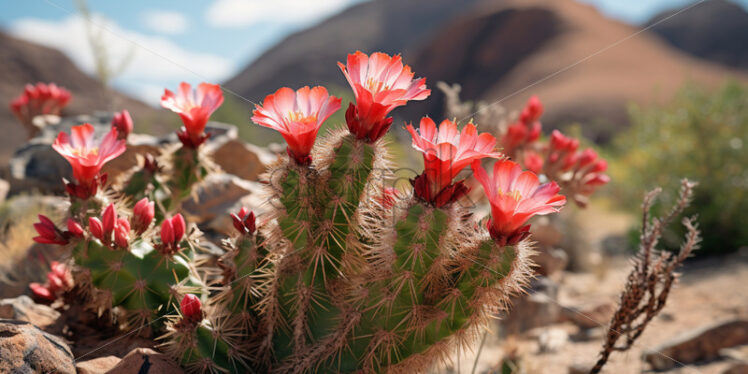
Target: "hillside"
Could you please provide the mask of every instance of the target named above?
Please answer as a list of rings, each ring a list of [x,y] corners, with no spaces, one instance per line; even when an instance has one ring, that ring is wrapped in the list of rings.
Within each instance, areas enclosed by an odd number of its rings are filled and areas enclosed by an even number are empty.
[[[547,105],[546,125],[558,126],[575,121],[585,121],[585,132],[599,140],[606,140],[616,128],[626,123],[626,106],[628,102],[649,103],[664,101],[688,80],[713,86],[732,76],[745,81],[744,73],[691,57],[673,48],[659,38],[645,32],[600,53],[566,71],[559,71],[637,32],[637,28],[604,17],[595,8],[572,1],[510,1],[478,0],[457,6],[443,0],[428,8],[414,2],[386,0],[360,4],[313,27],[290,36],[226,83],[229,88],[252,99],[258,99],[282,85],[295,87],[307,84],[346,85],[334,62],[344,59],[346,53],[355,50],[401,52],[419,76],[427,76],[431,85],[440,80],[464,84],[463,97],[467,99],[481,99],[491,102],[507,97],[501,104],[515,110],[532,94],[538,94]],[[434,89],[434,95],[425,102],[412,104],[397,113],[408,121],[425,112],[437,117],[442,114],[442,96]],[[373,27],[383,21],[383,27]]]
[[[26,132],[9,110],[8,105],[22,91],[25,84],[31,82],[54,82],[70,90],[73,96],[71,103],[64,110],[63,115],[90,113],[96,110],[115,110],[128,109],[132,114],[136,123],[145,124],[155,130],[159,129],[158,123],[165,118],[163,112],[122,94],[106,89],[96,80],[82,72],[64,55],[59,51],[15,38],[0,32],[0,130],[4,134],[0,139],[0,163],[5,164],[17,146],[26,141]]]
[[[695,56],[736,68],[748,69],[748,49],[745,44],[748,39],[748,12],[742,7],[729,1],[721,0],[710,0],[681,13],[677,16],[651,28],[651,31],[657,34],[673,46]],[[657,15],[644,24],[648,26],[681,10],[683,8],[667,11]]]

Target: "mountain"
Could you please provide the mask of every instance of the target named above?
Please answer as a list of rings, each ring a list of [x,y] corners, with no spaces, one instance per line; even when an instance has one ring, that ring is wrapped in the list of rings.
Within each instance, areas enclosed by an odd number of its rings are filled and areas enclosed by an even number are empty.
[[[5,164],[18,146],[26,141],[26,131],[16,120],[8,106],[11,101],[21,93],[26,83],[53,82],[71,91],[73,97],[70,103],[63,111],[63,115],[90,113],[98,110],[113,111],[128,109],[133,116],[135,123],[163,123],[164,113],[144,103],[117,92],[107,89],[96,80],[81,71],[63,54],[59,51],[15,38],[0,32],[0,130],[4,133],[0,140],[0,164]]]
[[[729,77],[748,82],[745,73],[701,60],[677,50],[659,38],[646,32],[637,34],[639,29],[604,17],[594,7],[569,0],[528,0],[524,1],[476,0],[468,2],[382,0],[359,4],[313,27],[291,35],[226,83],[231,90],[257,101],[281,86],[298,87],[309,83],[345,87],[346,83],[334,62],[344,60],[346,54],[359,49],[368,52],[379,50],[391,53],[401,52],[418,76],[425,76],[432,87],[439,80],[463,85],[462,98],[497,102],[511,110],[519,110],[530,95],[537,94],[546,105],[545,125],[549,127],[558,127],[574,121],[582,121],[586,135],[605,141],[618,127],[627,124],[626,106],[630,101],[644,104],[664,102],[688,80],[714,87]],[[412,121],[425,113],[438,118],[443,112],[443,96],[435,88],[430,98],[397,110],[396,115]]]
[[[644,24],[645,28],[653,25],[650,30],[660,36],[670,44],[692,55],[732,67],[744,69],[748,69],[748,49],[745,44],[748,39],[748,12],[740,5],[724,0],[709,0],[683,12],[683,8],[670,10],[657,15]],[[656,25],[656,23],[678,12],[682,12],[675,16]]]

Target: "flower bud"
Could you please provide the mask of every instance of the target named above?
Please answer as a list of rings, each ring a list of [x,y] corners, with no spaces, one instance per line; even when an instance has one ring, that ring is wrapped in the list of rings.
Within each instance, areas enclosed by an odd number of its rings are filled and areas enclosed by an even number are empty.
[[[238,214],[231,214],[232,221],[233,225],[238,232],[243,235],[246,234],[252,234],[256,229],[256,221],[255,217],[254,212],[249,212],[245,207],[241,207]]]
[[[181,214],[178,214],[170,219],[164,219],[161,228],[161,233],[162,247],[166,253],[176,253],[180,248],[179,246],[182,240],[186,230],[186,224]]]
[[[154,202],[149,201],[147,198],[143,198],[135,204],[133,211],[133,215],[131,225],[134,231],[138,234],[140,234],[147,230],[155,216],[155,206]]]
[[[68,232],[73,235],[79,237],[83,236],[84,232],[82,227],[79,223],[74,220],[70,218],[67,220],[67,224]]]
[[[45,244],[55,244],[64,245],[69,242],[61,230],[59,230],[53,222],[47,217],[40,214],[38,217],[40,222],[33,225],[39,235],[33,238],[34,242]]]
[[[94,237],[100,240],[104,240],[104,237],[103,226],[101,222],[98,218],[94,217],[89,217],[89,230]]]
[[[198,297],[191,294],[186,294],[183,298],[180,304],[180,307],[184,320],[195,323],[199,323],[203,318],[201,307],[201,303]]]
[[[129,243],[129,239],[130,225],[128,221],[124,218],[118,218],[114,233],[114,241],[117,246],[121,248],[127,248]]]
[[[109,238],[113,232],[116,224],[117,218],[117,214],[115,210],[114,206],[111,202],[105,209],[102,218],[103,230],[105,237]]]
[[[133,122],[131,116],[127,110],[123,110],[120,112],[115,114],[112,120],[112,127],[116,129],[118,134],[117,139],[126,139],[133,130]]]

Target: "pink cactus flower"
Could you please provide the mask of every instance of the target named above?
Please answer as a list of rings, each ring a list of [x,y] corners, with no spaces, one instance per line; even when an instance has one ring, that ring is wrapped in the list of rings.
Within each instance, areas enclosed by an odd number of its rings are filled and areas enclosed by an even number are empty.
[[[50,114],[59,115],[62,109],[68,104],[72,97],[69,91],[52,83],[47,84],[40,82],[35,85],[27,84],[24,89],[24,92],[11,102],[10,107],[11,110],[21,123],[30,124],[34,116],[45,114]]]
[[[502,156],[500,152],[495,152],[496,139],[488,133],[479,134],[475,125],[471,123],[464,126],[461,132],[458,131],[456,122],[444,119],[437,130],[435,122],[428,117],[422,117],[418,131],[410,123],[406,128],[412,136],[412,146],[417,150],[423,153],[425,171],[414,181],[417,196],[431,203],[439,202],[438,206],[454,200],[460,196],[439,196],[443,191],[452,185],[452,181],[463,169],[474,161],[487,157],[498,158]],[[463,190],[459,189],[454,191],[447,190],[451,193]]]
[[[118,139],[126,140],[130,133],[132,133],[134,127],[132,118],[127,110],[121,110],[123,111],[114,114],[112,121],[112,127],[117,129],[118,135]]]
[[[117,139],[117,130],[113,128],[99,141],[94,138],[94,126],[88,123],[78,126],[73,126],[70,135],[64,132],[59,133],[52,147],[72,165],[73,175],[79,185],[69,185],[68,191],[81,198],[86,198],[96,193],[99,184],[103,184],[103,177],[98,174],[106,163],[122,154],[126,148],[125,141]]]
[[[329,95],[325,87],[319,86],[312,88],[305,86],[296,91],[287,87],[281,88],[274,93],[267,96],[261,106],[257,105],[253,113],[252,121],[262,126],[270,128],[280,132],[288,145],[287,150],[288,154],[300,165],[308,165],[311,161],[310,153],[315,141],[319,129],[325,120],[340,108],[342,99]]]
[[[554,181],[540,186],[538,178],[535,174],[529,171],[523,171],[519,164],[509,160],[501,160],[494,163],[493,175],[489,177],[477,159],[471,166],[475,174],[476,179],[481,183],[491,206],[491,218],[488,223],[489,231],[492,237],[501,245],[513,245],[525,238],[529,233],[530,225],[525,224],[530,218],[536,215],[543,215],[558,212],[565,203],[567,198],[558,194],[560,188]]]
[[[511,157],[516,157],[515,152],[519,149],[535,141],[539,138],[541,130],[541,125],[538,121],[543,111],[543,106],[537,96],[532,96],[528,101],[521,113],[518,122],[511,124],[502,138],[501,141],[504,152]]]
[[[373,142],[384,136],[392,123],[392,118],[387,117],[390,112],[397,107],[405,105],[409,100],[422,100],[429,96],[431,91],[426,87],[426,78],[420,78],[414,79],[414,74],[408,65],[403,65],[401,55],[390,56],[380,52],[372,53],[370,57],[359,51],[348,55],[346,64],[337,63],[353,90],[356,101],[355,106],[352,102],[346,112],[346,121],[350,131],[359,139]]]
[[[166,88],[161,100],[162,107],[169,109],[178,114],[181,118],[184,125],[183,129],[179,130],[177,134],[180,140],[186,147],[193,148],[197,148],[208,139],[208,135],[204,134],[204,130],[209,118],[223,103],[223,95],[220,86],[215,84],[203,83],[199,84],[195,91],[189,83],[182,82],[176,94]]]

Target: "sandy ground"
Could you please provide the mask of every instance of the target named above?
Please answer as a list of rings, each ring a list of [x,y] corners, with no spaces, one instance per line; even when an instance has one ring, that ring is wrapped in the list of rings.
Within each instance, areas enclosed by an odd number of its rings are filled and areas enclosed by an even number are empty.
[[[682,333],[714,322],[737,317],[748,317],[748,254],[738,254],[726,258],[704,260],[688,264],[682,270],[682,281],[672,293],[665,308],[651,323],[632,349],[623,353],[614,353],[604,372],[622,374],[649,372],[648,364],[641,359],[642,353]],[[527,374],[566,373],[569,366],[575,363],[592,364],[600,348],[602,339],[598,338],[583,342],[570,341],[553,353],[541,353],[537,337],[543,330],[560,329],[573,334],[578,329],[569,323],[562,323],[532,330],[524,334],[514,343],[509,345],[516,347],[522,367]],[[592,305],[607,301],[615,303],[630,267],[627,259],[619,258],[612,260],[605,275],[595,275],[588,273],[564,273],[562,279],[559,300],[562,305],[569,306]],[[500,342],[494,335],[489,337],[480,358],[477,373],[493,373],[508,346],[506,342]],[[669,374],[704,373],[722,373],[731,363],[727,361],[716,361],[681,367],[665,372]],[[460,369],[444,370],[439,372],[471,373],[475,354],[466,354],[460,358]]]

